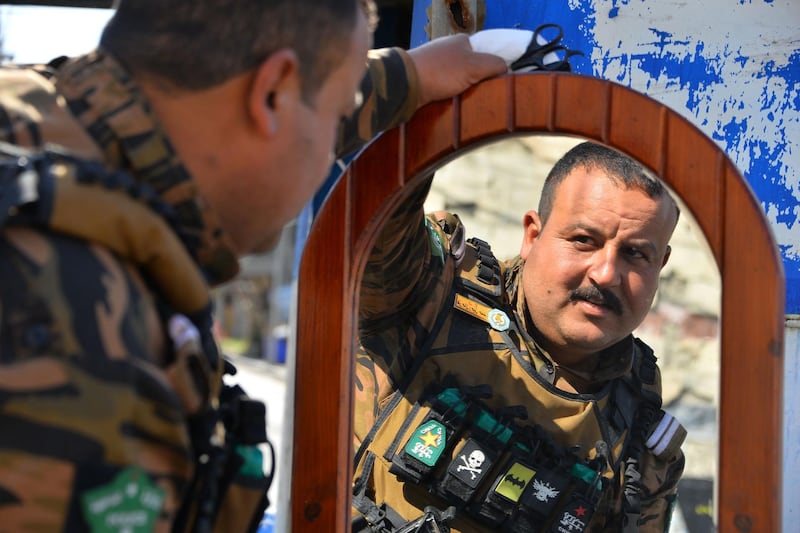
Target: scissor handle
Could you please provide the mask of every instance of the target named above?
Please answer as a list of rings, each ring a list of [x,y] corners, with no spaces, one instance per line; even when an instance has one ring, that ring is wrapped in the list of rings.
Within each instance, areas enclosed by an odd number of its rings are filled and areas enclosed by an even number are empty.
[[[583,52],[569,49],[560,43],[564,35],[562,27],[554,23],[548,23],[539,26],[535,29],[531,40],[522,56],[510,65],[511,71],[517,71],[523,69],[553,71],[571,71],[570,58],[575,55],[584,55]],[[546,38],[543,32],[550,28],[557,28],[557,35],[552,39],[548,40],[543,44],[539,44],[539,36]],[[547,55],[554,52],[559,56],[559,60],[546,63],[544,61]]]
[[[526,53],[529,51],[533,52],[540,47],[542,48],[557,45],[563,38],[564,34],[563,29],[560,25],[553,23],[548,23],[538,26],[533,32],[533,37]],[[554,39],[549,39],[542,33],[549,28],[553,28],[557,29],[557,35]],[[545,38],[545,44],[539,44],[539,35]]]

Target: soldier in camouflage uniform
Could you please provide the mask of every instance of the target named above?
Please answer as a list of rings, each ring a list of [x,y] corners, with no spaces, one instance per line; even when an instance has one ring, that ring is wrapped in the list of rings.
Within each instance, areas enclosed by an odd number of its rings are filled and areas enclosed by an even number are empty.
[[[654,296],[659,272],[669,257],[668,242],[678,218],[678,208],[665,189],[636,163],[615,151],[585,142],[564,155],[547,177],[538,211],[526,213],[521,255],[504,263],[495,259],[488,244],[478,239],[464,240],[464,229],[456,215],[440,212],[424,216],[422,210],[431,179],[424,181],[384,225],[365,268],[359,306],[360,347],[356,367],[354,531],[502,531],[535,532],[623,531],[666,532],[685,460],[680,448],[686,433],[678,421],[661,409],[660,378],[653,351],[631,333],[645,317]]]
[[[98,48],[85,56],[60,59],[41,67],[6,66],[0,69],[0,200],[0,531],[244,531],[256,527],[264,511],[266,487],[260,460],[251,445],[264,440],[264,409],[221,383],[225,366],[212,339],[209,287],[230,280],[238,272],[237,256],[269,249],[326,176],[338,123],[350,114],[339,148],[349,150],[405,119],[427,100],[454,95],[480,79],[506,71],[502,59],[472,52],[465,37],[438,41],[411,54],[398,49],[372,52],[364,77],[373,6],[365,1],[123,0],[106,28]],[[355,112],[354,96],[362,79],[360,108]]]

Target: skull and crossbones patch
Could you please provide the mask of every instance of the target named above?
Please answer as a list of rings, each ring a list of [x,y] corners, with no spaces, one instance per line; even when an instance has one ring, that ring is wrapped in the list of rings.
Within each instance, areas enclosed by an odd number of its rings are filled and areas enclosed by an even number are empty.
[[[493,459],[482,446],[476,441],[470,438],[465,443],[449,466],[448,471],[451,475],[459,479],[471,488],[476,488],[486,473],[491,467]]]

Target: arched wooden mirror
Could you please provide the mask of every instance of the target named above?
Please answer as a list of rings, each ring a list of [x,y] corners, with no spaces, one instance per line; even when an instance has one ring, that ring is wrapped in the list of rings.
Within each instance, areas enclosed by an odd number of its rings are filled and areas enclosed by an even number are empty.
[[[310,232],[300,270],[298,296],[297,356],[291,504],[292,531],[348,531],[350,519],[352,371],[354,344],[354,317],[360,273],[379,227],[418,178],[480,144],[523,133],[544,133],[580,136],[606,144],[636,158],[662,178],[685,203],[703,231],[719,269],[722,281],[718,504],[718,531],[779,531],[781,526],[781,423],[784,286],[780,260],[766,220],[754,196],[727,156],[692,124],[658,102],[613,82],[564,73],[534,73],[487,80],[454,100],[432,104],[420,110],[408,124],[385,133],[356,158],[332,192]]]

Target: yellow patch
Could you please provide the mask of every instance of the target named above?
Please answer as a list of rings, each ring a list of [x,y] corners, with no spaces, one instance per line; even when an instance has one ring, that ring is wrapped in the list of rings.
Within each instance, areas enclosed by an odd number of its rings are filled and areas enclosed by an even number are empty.
[[[488,323],[488,314],[491,309],[487,306],[466,297],[460,294],[456,294],[454,306],[457,309],[483,321]]]

